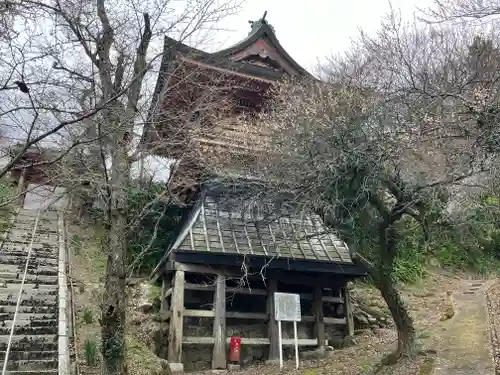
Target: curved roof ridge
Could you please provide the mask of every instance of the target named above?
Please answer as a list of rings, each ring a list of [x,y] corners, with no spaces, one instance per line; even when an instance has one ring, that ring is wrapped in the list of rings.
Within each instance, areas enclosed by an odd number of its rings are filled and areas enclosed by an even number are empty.
[[[292,58],[281,44],[276,36],[274,28],[264,19],[267,14],[267,10],[263,17],[257,21],[250,21],[252,28],[249,34],[244,39],[229,47],[210,54],[212,57],[223,57],[227,58],[257,42],[261,38],[266,37],[276,49],[279,54],[298,72],[302,75],[310,77],[314,77],[310,73]]]

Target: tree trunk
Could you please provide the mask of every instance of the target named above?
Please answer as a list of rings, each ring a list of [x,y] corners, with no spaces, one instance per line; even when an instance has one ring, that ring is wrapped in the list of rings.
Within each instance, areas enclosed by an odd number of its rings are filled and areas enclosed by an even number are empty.
[[[416,335],[413,320],[410,315],[406,306],[395,286],[389,274],[381,273],[378,276],[377,285],[390,311],[396,326],[398,335],[398,344],[396,353],[396,357],[410,356],[413,354],[415,347]]]
[[[127,188],[129,184],[129,169],[125,145],[117,137],[112,154],[112,166],[110,186],[110,198],[108,214],[108,228],[107,249],[108,253],[107,262],[107,268],[102,308],[101,329],[102,335],[103,375],[127,375],[127,370],[125,360],[125,316],[127,300],[126,295],[126,258]]]

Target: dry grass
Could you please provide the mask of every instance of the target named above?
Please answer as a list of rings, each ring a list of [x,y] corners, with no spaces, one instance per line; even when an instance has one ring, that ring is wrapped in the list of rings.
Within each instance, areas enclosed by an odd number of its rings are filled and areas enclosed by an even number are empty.
[[[102,300],[102,291],[105,271],[106,259],[104,255],[100,250],[100,239],[103,233],[95,232],[91,229],[82,229],[71,225],[68,229],[68,241],[72,251],[72,277],[74,285],[74,298],[76,314],[76,328],[78,363],[80,374],[85,375],[96,375],[101,373],[100,365],[101,361],[95,366],[88,366],[85,361],[84,348],[85,339],[93,339],[100,343],[99,307]],[[149,375],[161,372],[161,361],[149,348],[144,339],[145,335],[140,335],[140,330],[142,326],[138,326],[132,321],[128,323],[126,340],[127,348],[127,364],[129,373],[136,375]],[[90,310],[93,317],[91,324],[82,317],[88,315]],[[135,317],[131,308],[127,316]]]

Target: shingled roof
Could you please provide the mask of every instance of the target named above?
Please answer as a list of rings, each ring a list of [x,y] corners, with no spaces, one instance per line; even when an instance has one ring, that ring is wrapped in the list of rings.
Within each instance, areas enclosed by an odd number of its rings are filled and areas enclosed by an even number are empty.
[[[212,196],[205,196],[200,201],[182,231],[183,236],[178,239],[175,250],[275,257],[294,259],[322,261],[330,261],[340,263],[353,263],[347,245],[334,234],[327,232],[320,218],[316,215],[305,215],[293,217],[280,217],[272,219],[266,219],[262,217],[256,217],[240,207],[223,202],[218,202]]]

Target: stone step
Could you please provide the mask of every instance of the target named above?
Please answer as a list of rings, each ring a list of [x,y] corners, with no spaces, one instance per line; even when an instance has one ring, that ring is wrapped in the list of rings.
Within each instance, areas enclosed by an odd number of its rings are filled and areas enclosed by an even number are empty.
[[[38,327],[20,326],[19,328],[15,328],[14,333],[20,335],[49,335],[58,333],[57,322],[58,321],[54,321],[54,326]],[[10,335],[11,327],[6,325],[5,327],[0,327],[0,335],[4,335],[6,336]]]
[[[58,358],[58,351],[27,351],[11,350],[9,353],[9,360],[26,360],[49,359]],[[5,360],[6,351],[0,351],[0,360]]]
[[[32,211],[22,210],[24,211],[19,211],[15,218],[16,220],[25,221],[36,220],[36,217],[38,216],[40,221],[54,222],[58,217],[58,213],[51,214],[53,213],[41,212],[39,216],[36,212],[37,211]]]
[[[45,293],[53,294],[57,294],[58,290],[58,285],[27,283],[25,283],[23,287],[23,294],[30,292],[31,294],[34,290],[38,290]],[[4,283],[0,283],[0,293],[19,293],[20,288],[21,284],[17,283],[18,284],[12,283],[8,283],[2,282]]]
[[[26,238],[31,239],[33,228],[34,222],[33,225],[28,225],[20,227],[15,224],[11,229],[9,233],[9,238],[15,237]],[[58,236],[58,230],[57,226],[51,227],[45,227],[38,225],[35,234],[35,238],[39,237],[40,238],[50,238]]]
[[[51,313],[36,313],[32,312],[26,313],[20,313],[18,312],[16,320],[20,321],[39,320],[57,320],[57,312]],[[13,311],[4,313],[0,312],[0,321],[10,321],[14,319],[15,312]]]
[[[30,351],[53,351],[57,350],[58,344],[57,335],[14,335],[12,338],[11,349],[21,351],[21,350]],[[9,335],[0,336],[0,351],[6,351],[7,346],[9,338]]]
[[[24,240],[20,241],[21,240],[14,240],[9,238],[7,243],[6,241],[2,247],[2,251],[4,249],[15,249],[19,250],[28,249],[28,245],[32,242]],[[38,250],[42,249],[50,251],[56,251],[59,246],[59,242],[49,243],[45,241],[34,241],[32,248],[34,250]]]
[[[31,238],[28,240],[23,240],[21,241],[17,239],[13,239],[9,237],[8,236],[4,242],[3,241],[2,249],[7,248],[12,248],[23,249],[28,247],[31,243]],[[34,249],[42,249],[46,246],[49,250],[50,249],[58,247],[59,243],[54,243],[46,244],[47,241],[35,241],[34,239],[32,247]]]
[[[37,293],[35,294],[30,294],[22,295],[20,304],[23,306],[27,305],[44,306],[51,306],[56,305],[58,300],[57,295],[52,295],[45,293]],[[13,293],[11,294],[3,294],[0,289],[0,302],[2,306],[8,305],[12,306],[17,304],[18,295]]]
[[[23,314],[58,314],[58,306],[54,305],[48,306],[23,306],[22,304],[19,308],[18,315]],[[2,303],[0,300],[0,314],[14,314],[16,307],[15,305],[2,305]]]
[[[5,254],[0,250],[0,264],[5,265],[24,265],[26,261],[27,252],[16,255]],[[48,258],[37,256],[33,251],[30,257],[30,264],[38,266],[57,266],[58,260],[56,256],[52,258]]]
[[[52,369],[58,369],[58,361],[56,357],[52,359],[46,359],[26,360],[8,361],[7,368],[8,370],[23,371],[45,370]]]
[[[31,254],[28,266],[28,270],[21,296],[21,303],[16,319],[6,374],[15,375],[27,374],[52,375],[58,375],[58,334],[58,271],[59,239],[58,214],[54,212],[45,212],[40,214],[37,231],[32,238],[32,233],[37,214],[37,210],[20,210],[6,239],[0,249],[0,360],[4,360],[15,313],[17,301],[24,272],[29,247],[32,241]]]
[[[32,267],[28,267],[28,272],[30,276],[39,275],[45,275],[49,276],[53,275],[57,275],[57,268],[52,266],[41,266],[36,268]],[[24,272],[24,265],[0,265],[0,275],[10,274],[11,275],[20,275],[19,278],[21,277]]]
[[[57,264],[58,258],[58,252],[59,248],[52,250],[47,250],[33,249],[31,255],[31,259],[36,262],[39,261],[56,262]],[[3,248],[0,251],[0,258],[6,260],[5,264],[10,264],[10,259],[15,259],[20,258],[25,260],[28,253],[27,249],[15,249],[11,250]]]
[[[21,215],[16,217],[16,220],[14,220],[14,225],[17,227],[25,226],[27,230],[31,229],[35,221],[35,218],[32,219]],[[42,217],[43,218],[39,218],[39,225],[44,226],[57,226],[57,222],[56,220],[52,221]],[[28,225],[31,223],[31,226]]]
[[[57,284],[58,280],[57,275],[31,275],[26,275],[25,283],[38,284],[44,284],[48,285],[53,284]],[[22,282],[22,275],[18,274],[14,274],[8,273],[10,274],[0,274],[0,282],[3,281],[9,284],[16,284]],[[0,302],[1,304],[1,299]]]
[[[29,319],[31,318],[25,319],[19,319],[19,313],[16,319],[16,330],[18,326],[19,327],[23,327],[27,326],[34,327],[48,327],[52,326],[57,325],[57,319],[48,319],[44,318],[36,319]],[[0,321],[0,326],[6,326],[11,327],[13,320],[9,319],[4,320]]]

